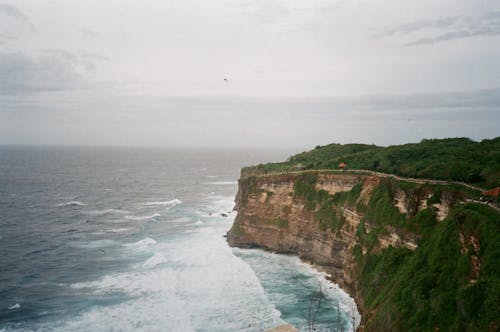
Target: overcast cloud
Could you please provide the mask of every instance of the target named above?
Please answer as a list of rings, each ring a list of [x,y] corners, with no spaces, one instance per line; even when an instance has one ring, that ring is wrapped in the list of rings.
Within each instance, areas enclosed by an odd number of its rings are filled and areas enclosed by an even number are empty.
[[[429,0],[405,2],[394,0],[313,0],[309,1],[273,0],[218,0],[124,1],[28,0],[0,1],[0,144],[46,144],[285,147],[306,147],[333,142],[401,143],[433,137],[468,136],[477,139],[500,136],[500,3],[495,1],[447,0],[437,2]]]

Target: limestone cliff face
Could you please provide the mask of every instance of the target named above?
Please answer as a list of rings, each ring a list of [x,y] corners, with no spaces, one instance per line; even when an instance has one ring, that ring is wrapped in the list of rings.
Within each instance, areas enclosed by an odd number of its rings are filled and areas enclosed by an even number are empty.
[[[405,247],[411,250],[417,248],[417,233],[390,224],[385,226],[383,232],[373,233],[376,239],[368,243],[360,238],[360,232],[370,234],[375,227],[373,220],[365,217],[369,211],[367,208],[374,193],[380,185],[390,180],[371,175],[340,173],[317,173],[311,174],[313,180],[306,180],[302,174],[290,174],[242,177],[239,181],[239,190],[237,195],[235,208],[238,212],[233,226],[228,233],[227,239],[231,246],[246,247],[259,247],[282,253],[292,253],[321,267],[331,274],[333,280],[352,295],[363,313],[363,299],[358,289],[359,268],[356,263],[356,252],[378,252],[390,246],[397,247]],[[421,189],[410,195],[404,190],[393,186],[392,208],[403,217],[417,213],[432,204],[436,204],[439,218],[444,218],[452,202],[441,198],[435,203],[429,201],[434,194],[430,189]],[[299,194],[299,184],[305,181],[311,190],[305,194],[303,189]],[[333,216],[329,224],[322,222],[323,218],[329,218],[329,213]],[[322,205],[318,202],[328,200],[334,203]]]
[[[347,221],[339,233],[320,229],[319,225],[314,216],[314,211],[305,208],[305,202],[301,199],[294,196],[294,185],[297,175],[284,175],[258,178],[251,191],[248,190],[248,183],[244,180],[240,180],[236,206],[238,213],[233,227],[228,234],[228,241],[231,246],[248,247],[260,247],[283,253],[293,253],[316,264],[326,267],[342,285],[352,291],[355,287],[352,281],[352,270],[348,268],[351,260],[350,252],[355,243],[355,231],[360,221],[361,216],[355,211],[343,208],[343,213]],[[370,177],[350,175],[320,175],[316,187],[332,194],[349,191],[358,183],[366,183],[365,191],[369,192],[371,186],[378,181]]]

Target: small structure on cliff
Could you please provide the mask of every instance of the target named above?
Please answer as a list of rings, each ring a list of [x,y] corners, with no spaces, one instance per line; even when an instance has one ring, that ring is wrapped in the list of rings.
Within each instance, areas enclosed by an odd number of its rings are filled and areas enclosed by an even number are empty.
[[[483,192],[482,195],[486,200],[498,200],[500,193],[500,187],[496,187],[496,188]]]
[[[341,164],[338,164],[339,169],[341,169],[342,171],[346,171],[345,170],[347,166],[347,164],[343,162],[339,163]]]

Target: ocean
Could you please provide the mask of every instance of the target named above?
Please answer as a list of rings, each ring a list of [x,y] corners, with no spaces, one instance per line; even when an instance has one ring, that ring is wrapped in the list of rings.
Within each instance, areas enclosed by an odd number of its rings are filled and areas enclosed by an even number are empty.
[[[287,322],[304,331],[351,331],[360,318],[353,300],[321,273],[293,256],[280,255],[259,250],[229,248],[224,237],[235,217],[233,209],[240,167],[261,162],[285,159],[288,153],[281,151],[268,151],[197,149],[39,147],[20,147],[0,146],[0,331],[261,331]]]

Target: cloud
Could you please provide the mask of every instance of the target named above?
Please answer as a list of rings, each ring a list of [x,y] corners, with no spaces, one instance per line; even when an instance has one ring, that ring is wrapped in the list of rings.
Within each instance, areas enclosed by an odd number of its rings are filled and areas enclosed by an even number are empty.
[[[379,38],[392,37],[397,35],[404,36],[412,36],[414,40],[404,44],[408,46],[432,44],[452,40],[478,36],[495,36],[500,35],[500,11],[493,11],[479,16],[455,16],[443,18],[435,20],[424,20],[407,23],[396,27],[382,30],[375,33],[372,37]],[[413,36],[416,34],[422,34],[425,36],[417,38]]]
[[[4,33],[1,33],[0,31],[0,45],[5,44],[5,43],[14,39],[14,37],[8,34]]]
[[[353,98],[346,98],[342,101],[352,106],[369,110],[374,109],[390,111],[394,110],[417,109],[444,109],[481,108],[487,108],[500,109],[500,89],[489,89],[487,90],[480,90],[457,92],[449,92],[421,94],[385,95],[364,96]]]
[[[20,33],[27,30],[31,31],[35,31],[34,27],[25,14],[21,12],[18,8],[12,5],[4,4],[0,4],[0,45],[5,44],[13,40],[17,39]]]
[[[100,34],[97,32],[93,30],[85,28],[81,28],[80,31],[85,37],[95,38],[100,37]]]
[[[373,37],[380,38],[392,36],[398,34],[408,34],[416,32],[424,29],[431,28],[448,28],[454,24],[464,16],[455,16],[453,17],[449,17],[437,20],[423,20],[406,23],[405,24],[390,28],[381,30],[373,34]]]
[[[26,22],[29,22],[27,16],[22,13],[18,8],[12,5],[4,4],[0,4],[0,15],[9,17],[10,18]]]
[[[6,53],[0,53],[0,84],[0,95],[11,94],[16,95],[28,94],[40,92],[71,90],[81,88],[85,85],[85,79],[88,74],[95,69],[97,62],[106,59],[105,57],[85,51],[73,52],[62,50],[47,50],[36,56],[28,55],[20,52]]]
[[[259,0],[255,1],[246,0],[237,2],[231,1],[226,4],[244,14],[254,18],[262,24],[270,24],[280,20],[280,19],[287,18],[291,13],[290,7],[285,1],[279,0]]]

